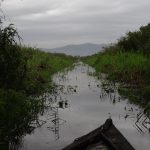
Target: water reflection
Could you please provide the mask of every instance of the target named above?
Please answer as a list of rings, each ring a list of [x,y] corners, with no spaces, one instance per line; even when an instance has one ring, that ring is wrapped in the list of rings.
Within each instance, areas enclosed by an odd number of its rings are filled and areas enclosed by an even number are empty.
[[[150,137],[148,133],[150,126],[150,120],[149,118],[142,109],[135,105],[130,103],[126,97],[119,95],[118,90],[118,85],[115,83],[110,83],[104,79],[105,75],[103,73],[98,79],[92,75],[94,75],[94,70],[90,67],[79,62],[72,71],[67,70],[64,72],[56,74],[53,79],[54,83],[51,88],[44,92],[45,93],[36,99],[40,104],[40,110],[38,114],[34,116],[32,122],[29,123],[30,128],[28,133],[22,134],[22,138],[19,138],[19,143],[9,143],[9,149],[16,150],[37,150],[46,149],[59,150],[69,144],[75,139],[85,134],[103,124],[105,120],[109,117],[111,117],[116,125],[134,147],[138,150],[144,149],[149,150],[149,143]]]
[[[54,133],[55,139],[56,140],[60,139],[59,138],[59,132],[60,126],[64,124],[67,121],[59,117],[59,109],[65,109],[69,107],[70,107],[68,100],[65,97],[65,95],[69,95],[72,94],[77,93],[77,86],[73,86],[69,85],[66,87],[64,85],[54,84],[50,86],[50,89],[45,90],[45,91],[42,95],[38,97],[34,97],[34,100],[37,101],[38,104],[38,108],[36,108],[37,105],[33,105],[32,110],[32,115],[29,121],[25,123],[28,125],[26,127],[24,122],[20,125],[22,128],[22,124],[24,127],[19,130],[18,126],[17,129],[17,130],[13,132],[12,138],[4,142],[0,142],[0,150],[19,150],[21,149],[26,150],[26,147],[22,139],[25,135],[34,133],[34,130],[40,128],[45,125],[48,130]],[[65,72],[62,74],[58,74],[60,80],[58,81],[61,82],[65,82],[69,79],[65,77]]]
[[[133,127],[135,127],[140,134],[144,134],[148,132],[146,131],[150,132],[150,116],[145,110],[141,110],[140,113],[138,108],[134,108],[130,105],[129,101],[125,106],[124,108],[124,112],[123,114],[119,114],[119,119],[123,119],[127,120],[129,118],[134,118],[135,120]],[[118,93],[118,85],[117,83],[106,80],[106,78],[104,74],[99,76],[102,76],[98,79],[102,79],[101,80],[100,84],[97,84],[97,87],[100,88],[101,91],[100,96],[100,100],[103,101],[107,99],[107,100],[109,99],[111,103],[115,105],[117,103],[122,101],[120,100],[123,100],[127,98],[123,96],[120,96]],[[111,118],[111,114],[109,112],[109,114]],[[88,86],[90,87],[90,83]],[[89,72],[88,74],[90,74]]]

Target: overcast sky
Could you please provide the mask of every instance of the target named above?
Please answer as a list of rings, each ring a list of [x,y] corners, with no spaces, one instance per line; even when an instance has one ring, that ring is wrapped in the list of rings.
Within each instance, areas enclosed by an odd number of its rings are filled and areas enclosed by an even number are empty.
[[[141,25],[145,25],[150,22],[150,0],[5,0],[2,4],[1,8],[7,16],[11,22],[14,23],[18,30],[24,40],[24,43],[33,46],[45,48],[51,48],[65,45],[70,44],[77,44],[90,42],[91,43],[108,43],[116,41],[120,37],[130,30],[132,31],[138,29]]]

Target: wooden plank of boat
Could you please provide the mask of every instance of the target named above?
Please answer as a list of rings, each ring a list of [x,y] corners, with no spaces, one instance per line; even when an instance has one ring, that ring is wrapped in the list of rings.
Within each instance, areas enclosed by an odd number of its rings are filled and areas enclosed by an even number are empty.
[[[79,138],[75,139],[73,143],[69,145],[62,149],[63,150],[135,150],[132,146],[126,139],[113,124],[112,119],[107,119],[105,123],[101,126],[93,131]]]

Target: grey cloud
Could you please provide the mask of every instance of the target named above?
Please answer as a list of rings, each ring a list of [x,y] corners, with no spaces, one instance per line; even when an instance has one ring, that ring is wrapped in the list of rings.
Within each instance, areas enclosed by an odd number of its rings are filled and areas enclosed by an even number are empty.
[[[45,0],[41,1],[33,0],[24,0],[18,3],[19,0],[10,0],[14,2],[6,1],[8,2],[2,4],[4,10],[6,14],[8,14],[17,27],[19,31],[25,42],[32,45],[36,45],[40,47],[54,47],[63,45],[68,44],[75,44],[87,42],[102,43],[109,43],[115,41],[129,30],[134,30],[138,29],[141,25],[145,25],[149,22],[150,6],[150,0],[144,0],[143,1],[137,0],[77,0],[73,1],[69,0]]]

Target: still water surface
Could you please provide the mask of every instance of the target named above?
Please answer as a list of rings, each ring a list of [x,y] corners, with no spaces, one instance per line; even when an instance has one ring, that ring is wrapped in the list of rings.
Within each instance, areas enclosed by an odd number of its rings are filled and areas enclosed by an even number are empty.
[[[129,103],[128,99],[121,97],[115,89],[110,92],[105,92],[101,85],[102,81],[91,75],[95,70],[88,66],[81,63],[78,63],[73,70],[60,73],[56,74],[53,78],[54,83],[57,85],[57,96],[47,97],[47,101],[51,101],[49,107],[44,111],[44,115],[40,115],[40,121],[43,125],[34,130],[34,132],[30,135],[26,135],[23,140],[23,146],[19,149],[24,150],[59,150],[68,144],[70,144],[74,139],[79,137],[87,133],[103,124],[108,117],[112,118],[115,125],[122,133],[133,146],[138,150],[150,150],[150,135],[147,129],[149,120],[142,114],[142,110],[133,104]],[[139,120],[137,120],[137,116],[139,116]]]

